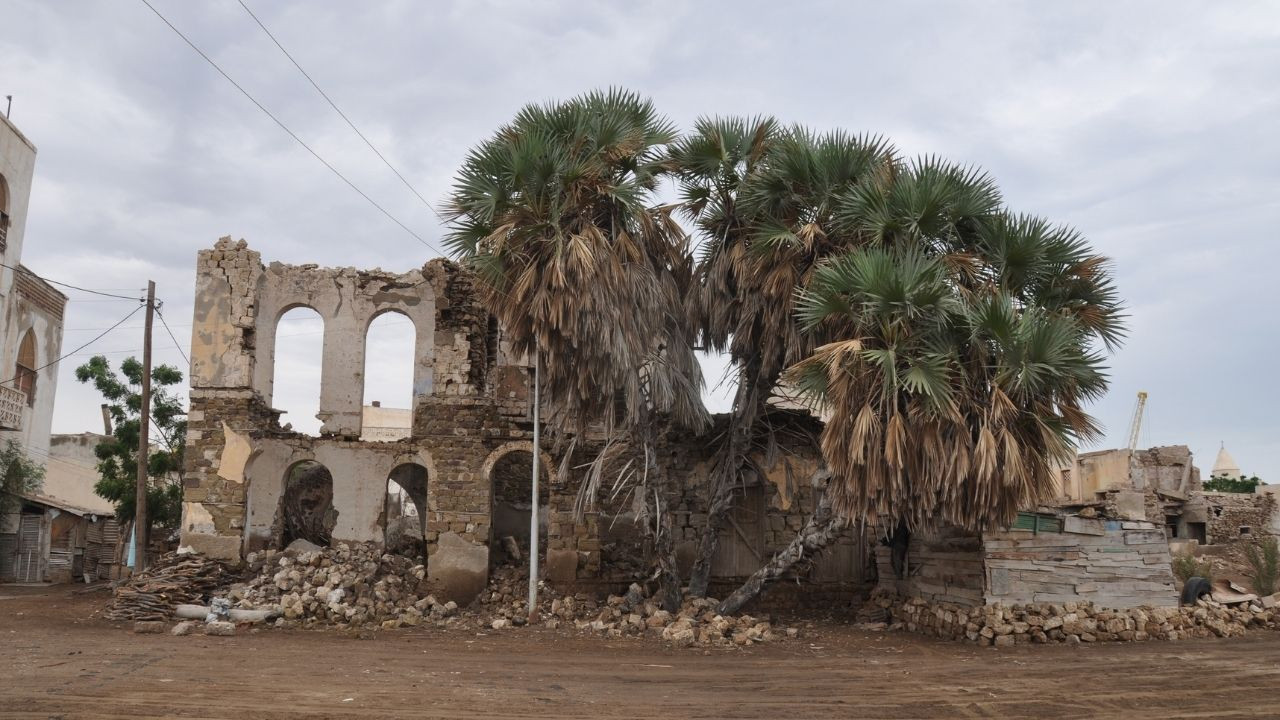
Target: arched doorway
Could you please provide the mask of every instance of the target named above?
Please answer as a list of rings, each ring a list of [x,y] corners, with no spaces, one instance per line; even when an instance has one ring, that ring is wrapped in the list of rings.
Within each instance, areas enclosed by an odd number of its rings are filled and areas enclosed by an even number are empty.
[[[333,504],[333,479],[331,473],[324,465],[312,460],[304,460],[293,465],[287,472],[277,518],[278,535],[280,547],[286,547],[295,540],[302,539],[323,547],[329,546],[332,541],[332,533],[339,515]]]
[[[387,551],[419,559],[425,564],[426,556],[427,482],[427,470],[420,465],[413,463],[405,463],[394,468],[387,478],[384,512],[384,542]]]
[[[530,516],[532,508],[531,476],[533,464],[533,453],[527,450],[513,450],[501,456],[494,464],[489,474],[492,486],[490,564],[502,564],[527,558],[530,548]],[[547,513],[551,475],[545,461],[540,469],[538,502],[539,512],[539,553],[545,555],[547,535]]]

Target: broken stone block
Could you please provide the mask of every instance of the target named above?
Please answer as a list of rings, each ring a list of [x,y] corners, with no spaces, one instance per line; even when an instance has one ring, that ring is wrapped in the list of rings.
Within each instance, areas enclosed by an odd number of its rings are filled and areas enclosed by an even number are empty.
[[[196,627],[196,623],[193,621],[183,621],[176,624],[171,630],[171,634],[175,636],[185,636],[191,634]]]
[[[236,628],[235,624],[227,621],[213,621],[205,624],[205,631],[207,635],[214,636],[234,636],[236,632]]]
[[[428,568],[428,575],[433,587],[437,588],[438,595],[457,602],[468,603],[483,590],[487,582],[489,559],[488,547],[471,542],[454,532],[447,532],[440,535],[436,552],[432,555]]]
[[[133,632],[139,634],[155,634],[164,633],[166,628],[166,623],[163,621],[136,621],[133,626]]]
[[[578,564],[578,554],[576,550],[559,549],[547,550],[544,572],[547,581],[558,584],[570,584],[576,580]]]

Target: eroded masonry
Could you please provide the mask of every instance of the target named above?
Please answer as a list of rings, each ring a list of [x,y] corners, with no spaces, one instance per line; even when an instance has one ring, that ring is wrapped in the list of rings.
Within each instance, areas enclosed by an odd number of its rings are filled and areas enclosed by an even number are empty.
[[[199,252],[190,374],[191,388],[182,544],[212,557],[234,559],[301,538],[322,544],[347,542],[413,546],[416,540],[426,556],[429,578],[445,596],[467,601],[483,588],[491,565],[529,540],[528,470],[533,462],[530,363],[511,353],[495,320],[480,306],[468,272],[442,258],[404,274],[264,262],[243,242],[224,238],[212,249]],[[645,567],[644,547],[625,507],[603,506],[576,519],[572,510],[577,488],[572,472],[565,479],[552,472],[562,460],[544,452],[541,459],[548,485],[541,512],[547,578],[562,583],[605,583],[632,578]],[[816,463],[817,449],[798,440],[761,476],[746,484],[712,566],[723,583],[746,576],[791,538],[813,507],[815,490],[805,482]],[[277,327],[284,313],[301,306],[315,310],[324,322],[318,437],[283,427],[271,400]],[[407,434],[363,427],[374,408],[363,408],[365,333],[373,320],[386,312],[407,316],[415,328],[414,393]],[[707,437],[667,439],[661,456],[674,483],[673,519],[682,562],[689,564],[704,518],[703,478],[713,443]],[[860,580],[866,553],[851,535],[803,570],[810,598],[817,599]],[[781,422],[816,423],[804,414],[781,411]],[[389,503],[389,486],[402,501]]]

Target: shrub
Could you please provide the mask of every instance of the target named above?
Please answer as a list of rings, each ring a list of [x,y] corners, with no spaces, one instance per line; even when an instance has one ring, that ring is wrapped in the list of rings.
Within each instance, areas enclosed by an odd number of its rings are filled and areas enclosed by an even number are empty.
[[[1203,483],[1205,491],[1253,494],[1259,485],[1264,483],[1257,476],[1245,477],[1235,479],[1224,476],[1214,476]]]
[[[1172,567],[1174,575],[1181,583],[1185,583],[1189,578],[1196,576],[1202,577],[1208,580],[1212,580],[1212,564],[1208,559],[1200,560],[1189,552],[1173,556]]]
[[[1245,555],[1250,568],[1248,575],[1252,581],[1254,592],[1260,595],[1270,595],[1276,592],[1277,581],[1280,580],[1280,547],[1275,536],[1268,536],[1245,548]]]

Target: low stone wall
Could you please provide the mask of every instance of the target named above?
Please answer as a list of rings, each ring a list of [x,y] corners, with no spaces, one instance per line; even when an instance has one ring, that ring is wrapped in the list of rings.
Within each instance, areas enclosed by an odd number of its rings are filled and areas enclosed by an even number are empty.
[[[987,577],[986,602],[990,604],[1089,602],[1106,607],[1166,606],[1176,604],[1178,591],[1172,572],[1169,547],[1162,528],[1147,522],[1088,519],[1071,516],[1064,518],[1065,532],[1044,532],[1008,531],[983,534]]]
[[[1044,514],[1044,522],[1060,529],[987,531],[980,536],[948,528],[916,533],[909,542],[906,578],[896,578],[890,562],[890,549],[882,546],[876,550],[880,589],[904,597],[919,597],[932,604],[950,603],[962,606],[979,606],[991,604],[1089,602],[1105,607],[1168,606],[1177,603],[1177,585],[1172,574],[1169,549],[1162,528],[1149,522],[1092,519],[1070,516],[1054,518]]]
[[[1186,607],[1158,607],[1146,606],[1117,609],[1102,608],[1090,602],[1040,603],[971,607],[948,603],[932,603],[920,597],[905,598],[881,592],[870,601],[887,612],[892,621],[890,627],[948,640],[958,640],[985,646],[1004,646],[1029,643],[1063,643],[1072,644],[1111,641],[1173,640],[1207,637],[1234,637],[1253,629],[1276,629],[1280,621],[1280,613],[1255,604],[1226,607],[1205,599]]]

